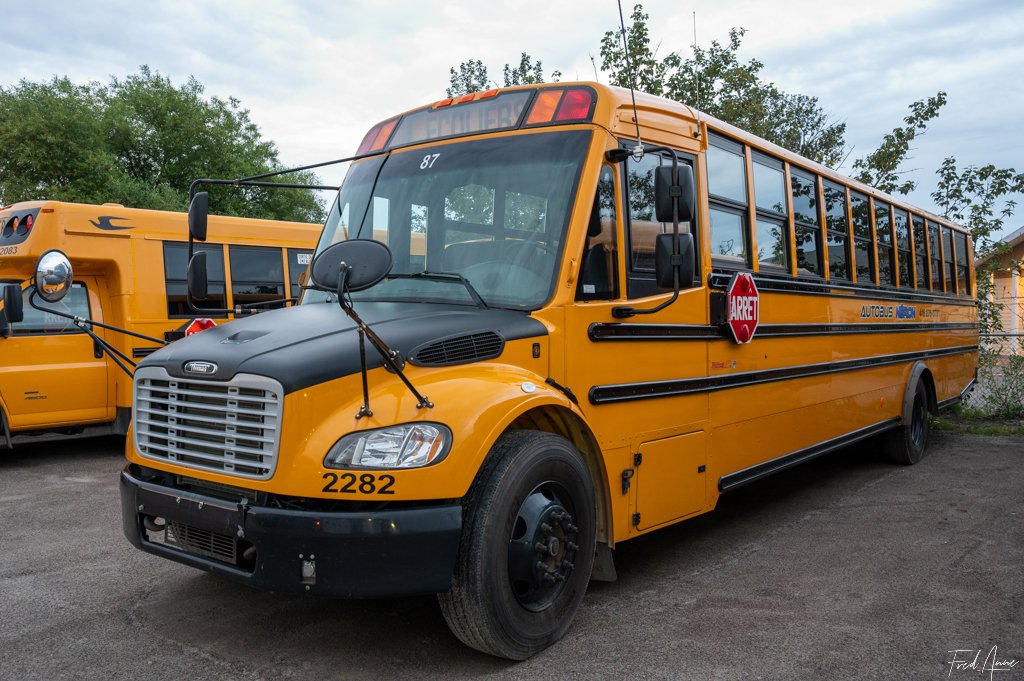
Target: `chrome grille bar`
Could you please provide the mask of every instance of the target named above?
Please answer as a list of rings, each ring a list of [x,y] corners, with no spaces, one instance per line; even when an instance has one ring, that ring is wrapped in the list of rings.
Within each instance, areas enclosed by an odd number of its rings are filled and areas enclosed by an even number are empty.
[[[135,448],[142,456],[192,468],[254,479],[267,479],[273,475],[278,457],[281,415],[283,408],[283,389],[279,383],[266,377],[244,374],[237,375],[229,381],[219,381],[172,377],[162,367],[145,367],[136,371],[134,386],[135,423],[134,428]]]

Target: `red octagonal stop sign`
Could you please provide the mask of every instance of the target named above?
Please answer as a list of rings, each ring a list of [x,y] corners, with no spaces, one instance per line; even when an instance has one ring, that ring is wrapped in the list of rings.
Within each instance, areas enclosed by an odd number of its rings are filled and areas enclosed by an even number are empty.
[[[214,320],[207,318],[196,318],[185,328],[184,332],[185,336],[193,335],[202,331],[216,326],[216,322]]]
[[[744,272],[735,274],[726,292],[727,314],[727,322],[736,343],[743,344],[751,341],[758,325],[759,317],[759,293],[751,273]]]

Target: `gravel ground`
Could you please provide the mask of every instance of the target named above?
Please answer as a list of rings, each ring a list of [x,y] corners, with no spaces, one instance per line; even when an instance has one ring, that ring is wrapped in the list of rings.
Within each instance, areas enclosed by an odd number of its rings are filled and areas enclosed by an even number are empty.
[[[121,535],[117,483],[122,443],[115,439],[34,446],[0,454],[0,679],[418,679],[422,678],[581,679],[1024,679],[1024,438],[992,438],[938,434],[928,459],[907,469],[878,461],[870,444],[840,452],[726,495],[714,513],[621,545],[616,551],[617,583],[593,583],[572,630],[561,643],[525,662],[513,664],[468,650],[449,634],[433,598],[369,601],[320,600],[261,593],[135,550]],[[995,646],[997,659],[1017,665],[996,673],[952,666],[954,658],[981,667]]]

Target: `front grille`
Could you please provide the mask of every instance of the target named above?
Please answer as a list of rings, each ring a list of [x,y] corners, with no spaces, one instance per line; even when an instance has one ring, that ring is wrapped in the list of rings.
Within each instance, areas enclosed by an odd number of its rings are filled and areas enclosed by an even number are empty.
[[[155,538],[157,542],[179,549],[185,552],[233,564],[237,563],[237,543],[233,537],[177,522],[168,522],[164,530],[162,538],[158,532]]]
[[[136,449],[142,456],[197,469],[256,479],[268,479],[275,470],[279,445],[283,391],[279,383],[264,377],[241,374],[228,381],[217,381],[175,378],[158,366],[136,370],[134,408]]]
[[[499,357],[503,349],[504,341],[500,335],[494,332],[482,332],[480,333],[451,337],[427,344],[414,350],[410,360],[415,364],[423,366],[443,366]]]

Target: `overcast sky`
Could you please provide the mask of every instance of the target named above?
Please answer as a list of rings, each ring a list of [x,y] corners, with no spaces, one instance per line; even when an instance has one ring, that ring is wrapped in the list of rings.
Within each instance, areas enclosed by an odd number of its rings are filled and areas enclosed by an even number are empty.
[[[277,142],[283,163],[297,166],[353,153],[366,129],[385,117],[445,97],[450,67],[470,58],[482,59],[498,82],[505,62],[517,62],[523,50],[569,79],[594,80],[601,35],[619,26],[615,0],[365,1],[149,1],[91,0],[87,3],[4,0],[0,84],[7,86],[22,78],[37,80],[65,74],[81,82],[129,74],[145,63],[179,83],[192,74],[206,86],[206,94],[239,98],[267,138]],[[945,90],[950,100],[925,137],[917,141],[910,166],[920,187],[911,200],[933,211],[934,171],[945,156],[955,156],[962,165],[990,163],[1024,169],[1024,2],[1020,0],[857,0],[646,0],[652,37],[661,55],[688,50],[693,41],[693,11],[697,16],[697,42],[726,41],[730,26],[747,28],[741,55],[764,62],[763,76],[787,91],[815,96],[836,119],[847,121],[851,160],[874,149],[883,135],[901,122],[909,103]],[[342,171],[327,169],[322,179],[336,183]],[[1024,223],[1024,212],[1013,217],[1007,231]],[[634,2],[624,0],[627,21]]]

